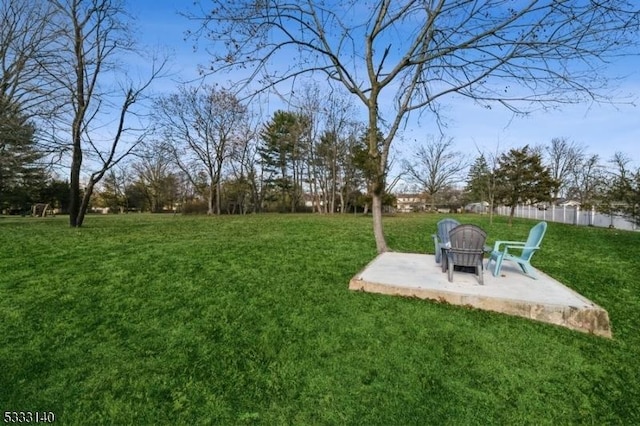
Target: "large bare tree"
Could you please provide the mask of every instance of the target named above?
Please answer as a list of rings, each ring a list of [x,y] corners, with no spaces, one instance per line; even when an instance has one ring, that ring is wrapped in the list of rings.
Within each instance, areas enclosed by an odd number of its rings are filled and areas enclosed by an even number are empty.
[[[56,98],[50,86],[46,85],[47,75],[45,65],[49,65],[53,61],[54,41],[58,33],[52,23],[52,6],[47,2],[35,2],[28,0],[3,0],[0,4],[0,98],[12,107],[19,108],[19,113],[30,119],[52,109],[52,101]]]
[[[221,179],[223,168],[232,154],[234,141],[241,136],[237,133],[244,130],[248,109],[231,92],[210,86],[201,87],[181,87],[178,93],[159,98],[156,103],[156,121],[166,142],[166,147],[172,155],[178,166],[186,175],[194,187],[202,187],[200,176],[203,172],[207,180],[202,190],[208,202],[208,214],[221,214]]]
[[[173,169],[174,163],[172,158],[159,142],[154,142],[147,145],[143,151],[137,155],[139,160],[130,165],[135,175],[137,187],[142,195],[143,194],[151,212],[162,212],[164,208],[168,205],[173,209],[178,198],[177,193],[177,176]]]
[[[301,112],[310,121],[310,143],[307,149],[307,165],[309,190],[312,197],[313,210],[323,213],[345,212],[346,202],[344,188],[352,186],[353,182],[347,182],[347,173],[349,166],[348,150],[350,138],[357,138],[361,124],[354,120],[355,115],[354,106],[351,99],[338,91],[322,91],[319,85],[306,86],[300,97],[300,104],[298,108]]]
[[[639,11],[636,2],[621,0],[531,0],[516,2],[501,0],[377,0],[373,1],[243,0],[201,0],[201,13],[192,17],[202,21],[202,29],[193,35],[211,39],[212,72],[228,69],[249,69],[248,81],[258,82],[264,88],[293,80],[304,73],[324,74],[327,78],[339,82],[363,103],[367,113],[369,157],[377,172],[370,183],[373,212],[373,227],[378,253],[388,250],[382,226],[382,204],[390,146],[403,122],[412,111],[439,113],[439,103],[456,95],[487,106],[497,103],[517,113],[525,112],[533,105],[549,106],[586,99],[607,100],[610,93],[603,67],[608,58],[623,54],[638,43]],[[383,130],[384,143],[378,144],[378,133]]]
[[[556,200],[560,196],[565,196],[571,182],[571,178],[575,173],[575,169],[583,163],[585,155],[585,147],[563,137],[561,138],[553,138],[548,146],[544,147],[547,155],[547,160],[552,177],[558,182],[558,186],[553,198]]]
[[[442,136],[438,139],[432,137],[424,144],[418,146],[413,156],[415,160],[407,163],[406,167],[410,178],[421,185],[424,190],[429,194],[431,202],[431,210],[436,210],[436,195],[443,190],[448,187],[463,180],[462,172],[469,166],[468,158],[462,152],[454,150],[454,144],[453,139]]]
[[[144,99],[144,95],[153,81],[161,76],[166,61],[150,59],[151,66],[148,76],[136,81],[135,69],[125,68],[123,64],[129,54],[136,53],[139,57],[144,53],[136,48],[130,30],[132,24],[122,2],[118,0],[49,0],[53,7],[52,21],[57,30],[56,44],[58,51],[58,62],[47,69],[51,87],[58,87],[68,104],[68,110],[62,115],[57,127],[61,150],[70,153],[70,227],[80,227],[83,223],[94,187],[108,171],[131,153],[144,139],[146,132],[145,124],[133,118],[140,118],[134,106]]]
[[[578,200],[583,208],[589,208],[597,204],[604,198],[606,177],[605,167],[601,163],[600,159],[598,155],[592,155],[584,158],[572,172],[570,184],[567,195]]]
[[[604,204],[609,213],[616,213],[621,214],[637,225],[640,225],[640,168],[632,169],[632,159],[626,154],[622,152],[616,152],[610,161],[614,168],[608,181],[608,189]]]
[[[261,125],[258,122],[257,116],[247,112],[247,119],[240,125],[236,127],[237,136],[231,145],[231,155],[228,164],[228,178],[225,186],[229,200],[228,209],[229,214],[239,213],[244,215],[250,211],[256,213],[261,209],[264,190],[263,179],[257,166],[259,162],[259,129]]]

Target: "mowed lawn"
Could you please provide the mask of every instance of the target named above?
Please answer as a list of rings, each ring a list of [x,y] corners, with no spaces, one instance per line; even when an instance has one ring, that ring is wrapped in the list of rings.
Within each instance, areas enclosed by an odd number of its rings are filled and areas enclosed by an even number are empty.
[[[82,229],[69,229],[66,218],[0,218],[0,415],[7,411],[53,411],[59,424],[310,424],[314,425],[535,424],[640,424],[640,233],[550,223],[541,251],[533,258],[534,265],[608,310],[615,338],[610,340],[520,318],[426,301],[348,291],[348,280],[376,256],[370,216],[254,215],[243,217],[190,217],[166,215],[124,215],[88,217]],[[385,217],[385,229],[391,249],[406,252],[434,252],[430,237],[441,214]],[[523,239],[534,222],[521,219],[508,228],[505,218],[496,218],[491,226],[486,216],[456,216],[462,222],[478,224],[488,232],[490,243],[497,239]]]

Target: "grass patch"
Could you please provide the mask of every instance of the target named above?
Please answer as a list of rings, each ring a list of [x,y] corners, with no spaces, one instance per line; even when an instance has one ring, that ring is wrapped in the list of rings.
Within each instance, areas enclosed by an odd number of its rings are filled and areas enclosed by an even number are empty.
[[[533,257],[534,265],[609,310],[615,339],[609,340],[520,318],[423,301],[348,291],[348,280],[376,256],[369,218],[360,216],[260,215],[241,217],[125,216],[89,217],[83,229],[69,229],[65,218],[0,218],[0,411],[52,410],[63,424],[372,424],[640,424],[640,315],[640,233],[549,223],[542,250]],[[384,218],[389,245],[396,251],[434,252],[430,238],[441,215],[410,215]],[[526,238],[532,221],[519,220],[510,229],[500,217],[491,226],[484,216],[463,216],[460,220],[480,225],[488,232],[489,240]]]

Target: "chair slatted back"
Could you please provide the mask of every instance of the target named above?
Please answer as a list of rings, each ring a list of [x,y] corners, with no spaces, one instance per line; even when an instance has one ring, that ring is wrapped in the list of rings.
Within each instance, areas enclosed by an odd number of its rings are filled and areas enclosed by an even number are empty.
[[[484,252],[484,247],[486,240],[486,232],[477,226],[465,224],[466,225],[460,225],[452,229],[449,234],[449,240],[451,245],[450,252],[452,261],[454,265],[463,266],[476,266],[482,259]]]
[[[460,225],[460,223],[454,219],[447,218],[443,219],[437,223],[437,232],[439,241],[443,246],[448,244],[450,241],[449,239],[451,230]]]
[[[529,261],[535,252],[537,247],[539,247],[542,240],[546,231],[547,226],[547,222],[540,222],[531,229],[529,233],[528,238],[525,244],[527,248],[523,249],[521,256],[522,259]]]

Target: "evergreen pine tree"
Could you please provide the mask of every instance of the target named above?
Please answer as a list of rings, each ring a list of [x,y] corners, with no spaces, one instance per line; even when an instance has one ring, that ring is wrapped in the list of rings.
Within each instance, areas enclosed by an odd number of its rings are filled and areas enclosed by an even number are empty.
[[[34,139],[35,129],[19,111],[18,106],[10,103],[7,99],[0,96],[0,211],[11,210],[27,211],[32,203],[38,202],[39,195],[45,186],[47,178],[44,167],[40,164],[43,156],[36,148]]]
[[[557,187],[557,183],[551,176],[549,169],[542,164],[541,154],[531,151],[528,145],[518,149],[513,149],[499,157],[496,175],[497,184],[496,189],[496,200],[502,202],[507,206],[511,207],[509,221],[511,221],[518,203],[534,203],[550,201],[552,195]]]

